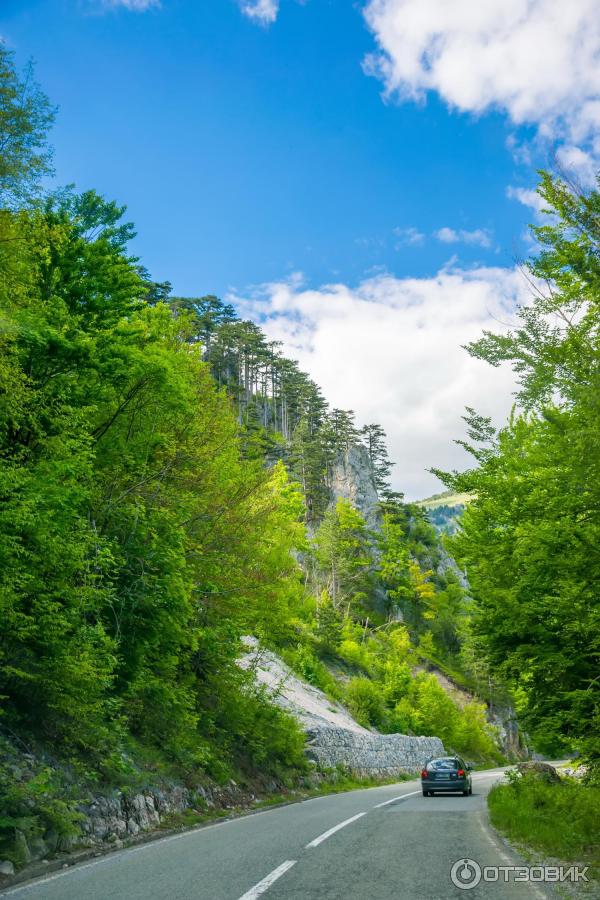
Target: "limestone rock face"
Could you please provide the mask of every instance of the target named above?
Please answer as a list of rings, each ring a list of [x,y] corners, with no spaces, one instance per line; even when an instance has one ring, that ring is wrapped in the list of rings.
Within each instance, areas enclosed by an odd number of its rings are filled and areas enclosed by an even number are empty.
[[[84,837],[83,844],[90,845],[105,842],[114,843],[154,829],[170,814],[182,812],[191,809],[203,809],[221,806],[228,808],[248,800],[243,791],[232,782],[229,786],[199,787],[192,791],[181,785],[176,784],[162,787],[153,787],[137,794],[126,795],[118,790],[109,796],[99,796],[78,808],[84,817],[81,826]],[[72,849],[62,846],[58,849]]]
[[[376,528],[378,524],[378,496],[374,481],[372,468],[367,449],[361,445],[352,445],[347,451],[339,455],[333,467],[329,484],[333,504],[340,498],[347,500],[352,503],[364,518],[370,528]]]

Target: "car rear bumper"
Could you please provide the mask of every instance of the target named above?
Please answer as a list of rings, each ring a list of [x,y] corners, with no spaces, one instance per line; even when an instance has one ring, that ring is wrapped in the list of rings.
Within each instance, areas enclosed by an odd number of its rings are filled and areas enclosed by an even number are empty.
[[[421,780],[422,791],[443,792],[462,792],[470,789],[470,783],[466,780],[458,779],[450,782]]]

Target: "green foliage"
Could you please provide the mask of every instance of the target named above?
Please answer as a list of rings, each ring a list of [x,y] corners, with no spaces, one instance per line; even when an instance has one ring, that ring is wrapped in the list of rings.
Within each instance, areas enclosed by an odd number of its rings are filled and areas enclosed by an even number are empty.
[[[386,443],[386,435],[381,425],[376,424],[364,425],[360,432],[361,439],[367,450],[373,471],[374,482],[380,497],[389,497],[391,493],[389,478],[394,464],[389,459]]]
[[[283,660],[307,682],[319,688],[333,699],[340,699],[342,692],[341,687],[321,660],[315,655],[307,644],[300,643],[293,649],[288,648],[280,651]]]
[[[462,475],[445,475],[447,484],[477,496],[464,512],[461,531],[450,542],[451,551],[467,569],[474,602],[473,633],[488,664],[512,689],[529,731],[540,750],[553,754],[577,747],[594,759],[600,754],[600,683],[597,676],[600,647],[599,565],[600,443],[598,436],[599,391],[598,370],[600,325],[598,256],[600,195],[595,191],[580,195],[559,179],[543,174],[539,193],[556,218],[533,230],[543,250],[527,265],[536,285],[531,304],[518,311],[519,327],[505,335],[487,334],[469,348],[471,353],[493,365],[509,360],[520,380],[519,399],[526,412],[514,414],[497,435],[486,420],[469,410],[466,419],[472,444],[466,444],[478,466]]]
[[[334,508],[328,509],[315,536],[314,545],[314,555],[317,571],[317,578],[325,585],[333,607],[339,611],[358,613],[366,610],[365,603],[373,592],[374,560],[372,550],[372,539],[364,520],[356,509],[347,501],[339,498]]]
[[[330,652],[336,653],[342,634],[343,617],[339,609],[335,607],[327,590],[323,589],[317,602],[315,610],[315,618],[313,626],[314,634],[319,644],[320,650],[325,653]]]
[[[0,207],[13,207],[22,202],[31,200],[37,191],[40,178],[51,171],[51,152],[47,144],[47,132],[54,118],[54,113],[46,97],[35,83],[32,64],[28,65],[22,76],[15,69],[13,55],[0,38],[0,130],[2,152],[0,156]]]
[[[257,687],[248,673],[235,672],[230,679],[224,680],[221,675],[212,680],[211,741],[211,757],[206,768],[214,778],[225,780],[232,775],[232,764],[239,770],[250,773],[257,771],[277,777],[288,777],[292,774],[305,772],[307,765],[304,752],[305,737],[296,721],[288,714],[273,704],[263,690]]]
[[[254,710],[255,737],[243,753],[250,763],[266,769],[264,732],[273,731],[273,764],[292,764],[297,733],[288,721],[272,720],[237,681],[235,661],[242,632],[286,636],[295,606],[302,600],[300,570],[290,550],[303,547],[302,498],[281,465],[267,471],[260,460],[246,459],[228,398],[219,391],[190,336],[191,324],[185,313],[174,317],[168,306],[143,302],[148,287],[125,247],[132,228],[120,223],[121,209],[90,192],[80,197],[67,193],[49,201],[43,211],[3,215],[0,225],[20,236],[10,251],[2,243],[0,301],[2,357],[0,376],[1,430],[0,592],[2,608],[0,680],[4,716],[10,727],[51,742],[59,752],[82,754],[111,769],[131,734],[143,743],[153,743],[186,768],[207,763],[206,741],[219,744],[228,728],[218,706],[239,692],[241,705]],[[287,728],[290,746],[282,738]]]
[[[427,515],[429,520],[439,533],[444,534],[455,534],[460,526],[460,519],[464,509],[464,504],[459,504],[455,505],[442,505],[427,509]]]
[[[401,662],[392,657],[386,660],[384,665],[383,686],[384,694],[386,702],[389,706],[395,706],[401,699],[407,695],[412,681],[412,676],[410,668],[406,662]]]
[[[416,677],[412,693],[413,705],[413,729],[418,733],[434,735],[440,737],[445,746],[452,747],[456,733],[459,714],[458,709],[452,700],[433,675],[420,674]]]
[[[345,693],[345,699],[348,707],[356,721],[367,727],[372,726],[378,728],[384,724],[385,716],[385,708],[383,694],[380,685],[365,677],[354,677],[348,683]]]
[[[54,772],[49,768],[42,768],[27,780],[16,779],[13,767],[3,763],[0,767],[0,797],[2,797],[2,808],[0,814],[0,852],[2,858],[11,860],[17,867],[21,866],[27,861],[23,854],[25,849],[18,836],[22,835],[27,839],[52,835],[54,841],[78,836],[79,831],[78,824],[83,816],[76,811],[76,801],[65,799],[65,785],[58,783]]]
[[[492,824],[511,839],[553,857],[581,864],[588,860],[597,863],[600,857],[600,820],[598,816],[600,805],[600,789],[564,779],[559,784],[549,784],[540,779],[526,775],[511,779],[510,783],[494,786],[487,797]]]
[[[487,722],[485,704],[473,701],[462,706],[455,724],[455,730],[452,738],[453,744],[459,751],[475,758],[492,759],[499,763],[503,762],[501,755],[498,751],[495,739],[495,729]]]
[[[461,706],[443,689],[433,674],[421,673],[402,685],[402,689],[389,699],[395,703],[390,723],[395,730],[440,737],[447,750],[456,752],[478,759],[499,759],[494,732],[487,722],[484,705],[473,701]]]
[[[368,651],[366,647],[351,638],[344,638],[341,642],[337,650],[337,655],[345,662],[351,666],[362,669],[368,672],[371,667]]]
[[[434,530],[418,507],[407,507],[397,502],[388,500],[383,507],[382,529],[379,539],[379,572],[388,597],[389,607],[392,614],[399,612],[412,631],[413,638],[418,639],[424,635],[431,642],[428,658],[436,661],[452,659],[460,653],[466,616],[465,592],[451,560],[444,556]]]

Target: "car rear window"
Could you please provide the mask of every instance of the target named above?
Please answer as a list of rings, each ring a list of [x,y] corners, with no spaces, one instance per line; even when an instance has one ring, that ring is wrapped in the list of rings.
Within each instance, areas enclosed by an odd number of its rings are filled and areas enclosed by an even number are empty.
[[[458,768],[458,761],[454,758],[444,758],[430,761],[427,765],[427,769],[430,771],[437,770],[453,770]]]

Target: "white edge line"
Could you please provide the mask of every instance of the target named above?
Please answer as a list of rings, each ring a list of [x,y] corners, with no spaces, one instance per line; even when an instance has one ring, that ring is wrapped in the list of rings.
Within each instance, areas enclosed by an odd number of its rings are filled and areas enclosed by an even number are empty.
[[[104,861],[103,859],[97,859],[93,861],[77,865],[74,862],[69,869],[46,876],[41,876],[21,885],[17,885],[4,891],[0,892],[0,897],[8,896],[33,890],[44,884],[65,876],[75,871],[80,871],[95,866]]]
[[[254,900],[269,889],[270,886],[296,864],[296,860],[286,860],[264,878],[245,893],[238,900]]]
[[[103,853],[100,857],[84,863],[73,861],[69,863],[67,868],[49,875],[40,875],[20,884],[0,890],[0,900],[5,897],[32,890],[48,882],[74,874],[85,869],[118,861],[132,854],[146,851],[171,842],[187,838],[219,828],[276,811],[275,809],[267,809],[228,819],[224,819],[210,824],[192,828],[183,832],[156,839],[137,845],[122,848],[116,851]]]
[[[483,813],[479,817],[480,826],[483,832],[488,841],[492,845],[503,861],[511,866],[515,864],[513,859],[511,859],[503,849],[496,838],[491,832],[484,818]],[[534,894],[541,900],[547,900],[547,894],[540,890],[537,885],[529,883],[529,887],[533,889]]]
[[[390,799],[378,804],[373,807],[375,809],[381,808],[414,795],[421,793],[421,791],[413,791]]]
[[[313,848],[319,845],[329,837],[341,829],[352,823],[367,814],[366,812],[362,812],[342,822],[330,829],[326,831],[310,842],[306,845],[305,849]]]

